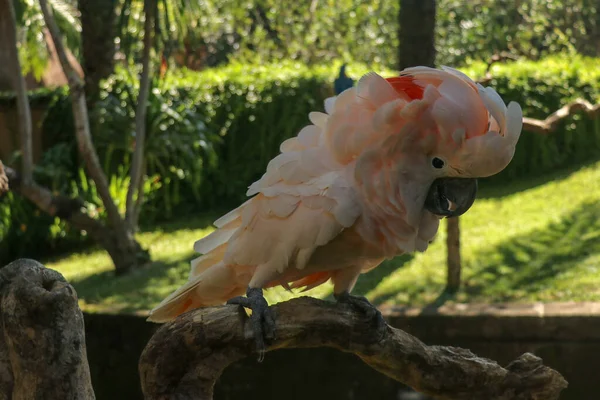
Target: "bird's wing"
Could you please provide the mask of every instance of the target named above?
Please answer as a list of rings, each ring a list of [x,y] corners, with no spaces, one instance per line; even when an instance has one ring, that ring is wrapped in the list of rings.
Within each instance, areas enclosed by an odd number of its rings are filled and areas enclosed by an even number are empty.
[[[264,266],[280,273],[290,266],[303,269],[316,248],[329,242],[345,228],[353,226],[361,211],[352,182],[347,175],[350,169],[334,160],[324,143],[323,135],[329,115],[315,112],[308,115],[313,124],[302,129],[298,135],[281,143],[281,153],[268,164],[265,174],[249,187],[247,194],[253,197],[215,222],[218,229],[210,235],[195,243],[194,250],[205,255],[198,260],[207,260],[204,264],[192,271],[190,277],[201,272],[209,265],[211,252],[221,252],[226,248],[222,257],[224,264],[242,266]]]

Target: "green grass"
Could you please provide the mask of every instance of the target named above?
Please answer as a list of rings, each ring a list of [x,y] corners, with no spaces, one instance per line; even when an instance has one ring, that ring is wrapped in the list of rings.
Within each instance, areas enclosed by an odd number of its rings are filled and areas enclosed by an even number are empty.
[[[535,180],[521,181],[505,187],[484,188],[472,209],[460,219],[463,266],[463,287],[451,302],[494,302],[565,301],[600,300],[600,162],[574,170],[559,172]],[[193,242],[211,231],[210,223],[215,217],[202,216],[162,226],[152,231],[139,233],[139,238],[144,245],[149,247],[155,263],[128,276],[114,277],[109,257],[102,251],[74,254],[62,259],[45,262],[48,267],[58,270],[76,287],[83,310],[102,312],[145,312],[185,281],[191,259],[195,256],[192,250]],[[427,252],[397,258],[360,277],[354,292],[365,295],[377,304],[394,305],[425,305],[435,301],[443,290],[445,283],[445,225]],[[279,288],[266,291],[269,302],[277,302],[297,295]],[[328,284],[304,293],[319,297],[330,297],[332,287]]]

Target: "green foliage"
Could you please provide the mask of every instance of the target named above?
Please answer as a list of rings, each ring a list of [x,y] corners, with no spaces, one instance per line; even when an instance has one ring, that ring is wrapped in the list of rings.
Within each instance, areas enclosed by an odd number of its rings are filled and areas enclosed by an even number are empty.
[[[183,0],[156,0],[157,17],[155,50],[163,50],[167,56],[179,51],[201,60],[203,66],[213,66],[232,60],[245,63],[276,62],[282,59],[291,59],[310,65],[318,65],[333,60],[354,61],[366,64],[371,68],[395,68],[397,64],[399,1],[315,0],[311,1],[281,2],[274,0],[205,0],[198,2]],[[600,56],[600,11],[595,0],[526,0],[517,2],[510,0],[438,0],[436,32],[437,63],[457,66],[473,60],[488,59],[491,55],[502,52],[535,59],[560,51]],[[20,49],[25,70],[41,73],[47,56],[41,37],[44,25],[37,0],[15,0],[20,28]],[[143,2],[136,0],[118,0],[118,49],[132,61],[141,53],[143,25]],[[80,24],[74,0],[52,0],[57,20],[71,50],[78,54]]]
[[[172,85],[186,88],[193,103],[205,117],[207,131],[216,133],[220,140],[215,145],[216,161],[214,168],[205,168],[203,174],[202,200],[199,204],[209,207],[226,204],[232,205],[244,199],[248,185],[261,176],[267,164],[278,151],[280,143],[286,138],[296,135],[301,128],[309,123],[308,112],[323,109],[324,98],[332,95],[332,86],[339,66],[318,66],[310,68],[300,63],[283,62],[278,64],[264,65],[233,64],[226,67],[199,73],[182,73],[167,79]],[[351,74],[359,76],[366,72],[366,67],[357,64],[350,67]]]
[[[356,61],[374,68],[395,68],[397,64],[399,1],[385,1],[357,2],[353,0],[321,0],[290,2],[280,2],[276,0],[204,0],[198,3],[184,0],[156,0],[157,17],[155,50],[162,51],[168,56],[177,53],[201,60],[202,66],[214,66],[230,61],[249,63],[270,63],[285,59],[291,59],[310,65],[319,65],[331,60]],[[526,0],[517,2],[510,0],[438,0],[436,32],[437,64],[458,66],[476,60],[488,59],[493,54],[505,52],[526,58],[537,59],[559,51],[600,56],[600,11],[595,0]],[[41,72],[47,56],[41,37],[44,25],[37,0],[15,0],[20,28],[20,50],[25,71]],[[118,0],[117,47],[132,63],[141,53],[143,22],[143,2],[136,0]],[[80,24],[74,0],[52,0],[52,5],[69,47],[77,56],[80,43]]]
[[[157,6],[159,39],[167,51],[196,49],[210,67],[228,60],[247,62],[275,62],[282,59],[293,59],[309,64],[319,64],[331,59],[352,60],[375,65],[394,65],[397,49],[397,27],[398,1],[383,1],[357,2],[353,0],[332,0],[285,2],[273,0],[204,0],[199,3],[179,0],[159,0]],[[126,54],[139,45],[143,22],[141,1],[123,0],[119,26],[122,46]]]
[[[212,66],[231,60],[248,63],[273,62],[283,59],[291,59],[310,65],[318,65],[331,60],[357,61],[374,68],[385,67],[394,69],[397,65],[399,1],[315,0],[311,1],[283,2],[275,0],[203,0],[200,7],[189,6],[183,14],[172,12],[171,29],[173,35],[163,39],[168,50],[182,50],[203,60],[203,65]],[[600,11],[596,0],[526,0],[517,2],[510,0],[438,0],[436,31],[437,63],[457,66],[469,61],[487,59],[494,54],[506,51],[517,56],[536,59],[558,51],[600,56]],[[142,31],[141,5],[133,2],[131,16],[127,18],[129,29],[121,34],[124,49]],[[182,7],[181,0],[161,0],[158,7],[160,24],[166,26],[168,10]],[[132,0],[124,0],[124,4],[130,4]]]
[[[515,1],[511,0],[476,0],[472,1],[452,0],[438,0],[437,37],[438,63],[449,65],[459,65],[470,59],[480,60],[487,59],[494,54],[505,52],[531,59],[536,59],[557,52],[578,52],[589,55],[600,56],[600,11],[597,0],[562,0],[558,1],[536,0]]]
[[[31,72],[36,78],[40,79],[48,60],[48,52],[44,36],[45,23],[41,9],[37,0],[13,0],[14,4],[18,30],[17,34],[18,46],[23,75]],[[64,37],[66,44],[74,54],[78,54],[80,43],[80,34],[81,28],[75,0],[48,0],[49,5],[52,9],[58,26]]]
[[[190,90],[167,81],[154,79],[148,101],[144,168],[151,182],[159,188],[151,199],[146,196],[144,218],[151,221],[155,217],[170,218],[174,208],[182,204],[182,196],[187,200],[187,204],[198,203],[201,195],[200,188],[203,182],[203,171],[213,169],[218,159],[213,147],[221,141],[215,130],[208,130],[204,122],[207,118],[204,110],[196,105]],[[135,112],[137,104],[138,82],[129,71],[119,69],[119,73],[104,82],[99,100],[92,115],[95,142],[106,171],[109,175],[124,165],[129,165],[131,153],[134,147],[135,135]]]

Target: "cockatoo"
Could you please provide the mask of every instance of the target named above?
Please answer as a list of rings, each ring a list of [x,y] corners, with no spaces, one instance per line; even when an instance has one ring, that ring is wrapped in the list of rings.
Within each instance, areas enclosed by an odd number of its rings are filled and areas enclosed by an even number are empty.
[[[373,72],[364,75],[356,85],[325,101],[325,112],[311,112],[308,116],[311,123],[301,129],[297,136],[284,141],[277,156],[270,161],[263,176],[248,187],[249,200],[215,221],[216,231],[194,243],[194,250],[203,255],[192,260],[188,281],[151,310],[149,321],[166,322],[191,309],[228,303],[252,309],[251,322],[259,350],[264,350],[264,339],[273,337],[274,321],[263,294],[263,289],[278,286],[310,289],[331,280],[336,301],[349,303],[381,321],[381,315],[365,298],[349,294],[360,275],[376,267],[384,260],[415,251],[425,251],[437,232],[440,218],[459,216],[468,210],[475,200],[478,178],[488,177],[503,170],[512,159],[522,126],[522,110],[516,101],[506,105],[494,89],[481,86],[453,68],[412,67],[404,70],[397,76],[386,79]]]

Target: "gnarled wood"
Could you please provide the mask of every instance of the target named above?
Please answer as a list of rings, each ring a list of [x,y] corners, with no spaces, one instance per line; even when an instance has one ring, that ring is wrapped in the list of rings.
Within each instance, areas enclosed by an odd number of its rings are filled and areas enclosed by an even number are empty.
[[[417,390],[440,399],[467,400],[481,399],[490,400],[555,400],[568,384],[559,373],[543,365],[542,360],[527,352],[504,368],[490,360],[478,357],[467,350],[452,347],[428,346],[406,332],[388,326],[384,332],[378,332],[364,320],[360,313],[347,306],[307,297],[303,297],[272,306],[276,319],[276,340],[269,345],[269,350],[291,348],[330,347],[353,353],[374,369]],[[246,316],[237,306],[228,305],[193,310],[162,326],[150,340],[140,359],[139,366],[143,391],[147,400],[170,399],[212,399],[213,386],[225,368],[236,361],[254,354],[254,341]]]
[[[0,399],[86,400],[95,398],[92,387],[86,352],[83,316],[78,306],[76,292],[57,271],[50,270],[33,260],[22,259],[13,262],[0,270],[0,312],[2,332],[0,339]]]
[[[543,134],[550,134],[556,129],[561,121],[570,116],[578,112],[583,111],[591,118],[595,118],[600,117],[600,103],[594,105],[583,99],[576,99],[548,116],[543,120],[524,117],[523,120],[523,130]]]

